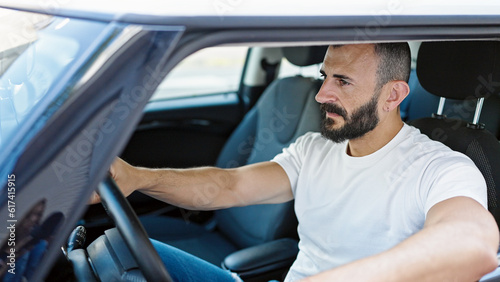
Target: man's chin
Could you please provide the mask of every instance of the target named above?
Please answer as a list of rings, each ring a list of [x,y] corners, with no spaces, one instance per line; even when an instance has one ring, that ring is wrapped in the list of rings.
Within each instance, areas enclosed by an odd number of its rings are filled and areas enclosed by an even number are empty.
[[[339,135],[339,131],[334,129],[328,129],[324,127],[322,128],[321,129],[321,135],[325,138],[335,143],[341,143],[347,140],[345,137],[340,134]]]

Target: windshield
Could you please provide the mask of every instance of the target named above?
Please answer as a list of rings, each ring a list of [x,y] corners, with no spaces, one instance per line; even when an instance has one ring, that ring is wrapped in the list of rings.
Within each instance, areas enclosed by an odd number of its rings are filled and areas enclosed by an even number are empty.
[[[38,105],[45,99],[49,98],[47,94],[62,78],[83,51],[84,52],[102,29],[105,24],[72,19],[53,17],[44,15],[0,9],[0,30],[4,40],[0,41],[0,150],[6,149],[4,147],[14,134],[34,113]]]

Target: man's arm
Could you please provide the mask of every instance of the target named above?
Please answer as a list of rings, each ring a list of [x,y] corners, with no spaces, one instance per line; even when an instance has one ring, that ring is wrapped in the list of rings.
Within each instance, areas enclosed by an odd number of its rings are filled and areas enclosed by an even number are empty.
[[[277,203],[290,201],[293,197],[288,177],[279,164],[272,162],[265,162],[232,169],[223,169],[212,167],[208,167],[189,169],[153,169],[141,168],[132,166],[120,159],[116,159],[109,171],[126,197],[136,190],[171,204],[188,209],[207,210],[256,204]],[[95,203],[99,201],[99,197],[95,194],[90,203]]]
[[[497,265],[496,253],[499,242],[499,231],[495,221],[490,213],[474,200],[466,197],[456,197],[441,202],[433,206],[428,213],[424,228],[417,233],[388,251],[324,272],[309,278],[304,281],[477,281],[484,275],[494,270]]]

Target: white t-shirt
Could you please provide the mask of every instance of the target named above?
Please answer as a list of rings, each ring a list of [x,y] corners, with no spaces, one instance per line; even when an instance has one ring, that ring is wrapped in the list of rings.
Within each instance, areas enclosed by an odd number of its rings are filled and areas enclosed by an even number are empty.
[[[486,207],[487,200],[486,185],[481,173],[467,156],[452,150],[440,143],[431,140],[417,129],[405,124],[398,134],[381,149],[369,155],[361,157],[351,157],[346,153],[347,142],[336,144],[324,138],[318,133],[308,133],[298,138],[296,142],[272,160],[282,166],[289,178],[295,200],[295,211],[299,222],[298,231],[300,239],[299,246],[300,251],[285,280],[294,281],[389,249],[423,228],[427,212],[435,203],[457,196],[471,197]]]

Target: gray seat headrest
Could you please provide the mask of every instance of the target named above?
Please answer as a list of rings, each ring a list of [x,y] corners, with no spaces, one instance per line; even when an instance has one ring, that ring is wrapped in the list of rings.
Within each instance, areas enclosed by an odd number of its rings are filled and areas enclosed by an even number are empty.
[[[328,46],[302,46],[300,47],[286,47],[282,48],[283,53],[285,58],[291,63],[297,66],[307,66],[322,63],[327,50]]]

